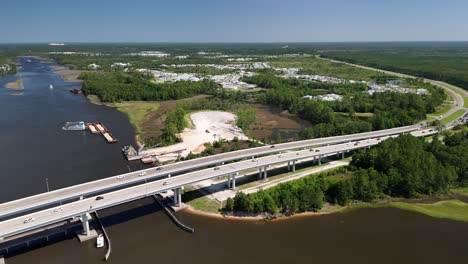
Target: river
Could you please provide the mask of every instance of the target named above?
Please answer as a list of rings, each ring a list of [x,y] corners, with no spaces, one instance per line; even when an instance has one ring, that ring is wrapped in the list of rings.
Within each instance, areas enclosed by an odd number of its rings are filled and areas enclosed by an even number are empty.
[[[200,263],[464,263],[468,257],[468,252],[465,240],[468,235],[468,223],[433,218],[419,214],[391,208],[363,209],[329,215],[296,217],[273,222],[218,219],[181,212],[176,215],[186,224],[195,228],[195,233],[189,234],[176,227],[151,199],[144,199],[100,212],[111,239],[113,249],[109,263],[173,263],[177,262]],[[50,69],[51,64],[32,58],[22,58],[20,73],[25,87],[23,95],[11,95],[17,92],[2,87],[5,83],[15,80],[14,76],[0,77],[0,130],[0,144],[3,148],[0,157],[2,172],[0,176],[0,203],[46,191],[46,177],[51,190],[83,182],[99,179],[143,167],[139,162],[127,163],[121,155],[120,148],[124,145],[134,143],[133,130],[125,115],[111,108],[91,104],[83,96],[70,93],[69,89],[78,87],[78,83],[66,83]],[[7,263],[103,263],[104,249],[95,249],[94,240],[80,244],[77,239],[72,238],[5,259]],[[107,144],[102,137],[85,132],[61,131],[64,121],[103,122],[120,142],[116,144]],[[55,88],[49,89],[51,83]]]

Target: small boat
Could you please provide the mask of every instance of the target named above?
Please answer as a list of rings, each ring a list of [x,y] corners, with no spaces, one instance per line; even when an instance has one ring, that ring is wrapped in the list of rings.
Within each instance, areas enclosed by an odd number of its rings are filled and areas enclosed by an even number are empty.
[[[51,84],[50,83],[49,89],[53,89],[53,85]]]
[[[86,126],[84,122],[82,121],[79,121],[75,122],[66,122],[64,126],[61,128],[64,130],[85,130],[86,128]]]
[[[70,92],[77,94],[82,94],[82,90],[80,89],[71,89]]]
[[[96,247],[98,248],[102,248],[104,245],[104,238],[102,234],[99,234],[98,238],[97,236]]]

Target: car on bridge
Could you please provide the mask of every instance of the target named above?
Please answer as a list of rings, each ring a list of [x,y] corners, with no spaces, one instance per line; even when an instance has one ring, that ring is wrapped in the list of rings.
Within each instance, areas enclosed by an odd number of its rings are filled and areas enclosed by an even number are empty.
[[[34,218],[31,217],[26,219],[23,221],[24,224],[29,223],[34,221]]]
[[[105,198],[102,196],[97,196],[96,198],[96,202],[97,200],[101,200]]]

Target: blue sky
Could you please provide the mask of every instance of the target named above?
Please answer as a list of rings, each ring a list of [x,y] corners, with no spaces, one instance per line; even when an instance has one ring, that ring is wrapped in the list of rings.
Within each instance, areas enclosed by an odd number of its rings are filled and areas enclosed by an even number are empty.
[[[468,40],[468,0],[319,0],[239,0],[235,1],[219,0],[95,0],[0,0],[0,42],[164,42],[313,42],[336,41],[413,41]]]

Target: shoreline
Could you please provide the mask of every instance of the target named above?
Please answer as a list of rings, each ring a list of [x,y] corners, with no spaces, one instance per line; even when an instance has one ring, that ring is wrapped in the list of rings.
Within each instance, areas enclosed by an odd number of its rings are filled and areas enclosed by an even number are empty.
[[[370,208],[370,209],[387,208],[393,208],[412,212],[425,215],[434,218],[448,219],[456,221],[461,221],[468,222],[468,217],[464,218],[457,215],[445,215],[441,216],[419,207],[424,206],[440,206],[446,204],[457,204],[468,208],[468,196],[456,193],[438,197],[429,197],[418,199],[412,199],[396,198],[385,200],[378,200],[374,202],[363,202],[351,204],[344,206],[325,204],[324,208],[317,212],[304,212],[291,215],[276,215],[271,218],[267,215],[263,214],[255,214],[235,215],[209,212],[194,208],[193,206],[186,204],[187,208],[182,210],[190,214],[218,219],[222,219],[232,221],[250,221],[254,222],[263,221],[269,222],[284,221],[296,218],[309,217],[315,217],[333,214],[350,212],[356,210]]]
[[[431,217],[436,217],[436,216],[403,206],[398,206],[395,204],[418,205],[434,205],[443,202],[451,201],[454,199],[464,204],[468,203],[468,196],[460,195],[453,197],[458,195],[450,194],[440,197],[427,197],[418,199],[390,198],[368,203],[357,203],[344,206],[325,204],[324,208],[323,208],[317,212],[306,212],[290,215],[274,215],[272,219],[267,215],[263,214],[239,215],[225,215],[225,214],[209,212],[197,209],[189,205],[183,210],[191,214],[215,218],[239,221],[279,221],[292,219],[300,217],[305,217],[325,215],[343,212],[365,208],[397,208],[401,210],[405,210],[424,214]],[[110,103],[101,102],[97,96],[93,95],[87,95],[86,97],[92,104],[101,105],[114,108],[125,114],[125,112],[119,110],[117,106]],[[64,66],[52,66],[54,72],[62,77],[66,82],[65,78],[66,72],[71,70]],[[139,140],[139,136],[135,127],[135,142],[139,148],[142,144]],[[456,220],[459,220],[449,217],[441,217]],[[468,221],[468,220],[460,220],[463,221]],[[83,71],[75,70],[81,72]]]
[[[50,66],[53,72],[58,75],[62,78],[64,82],[82,82],[82,81],[78,79],[79,75],[84,71],[82,70],[71,70],[69,67],[60,65],[53,65],[51,66]]]
[[[114,109],[126,115],[134,130],[134,135],[135,145],[136,143],[138,149],[145,144],[141,141],[140,136],[138,130],[132,122],[131,123],[130,117],[128,114],[128,112],[122,111],[116,103],[110,103],[102,102],[98,97],[98,96],[91,94],[87,95],[85,95],[86,99],[92,104],[96,105],[109,107]]]
[[[14,81],[8,82],[10,83],[5,84],[5,88],[13,90],[24,90],[23,82],[22,81],[21,76],[20,78]]]

